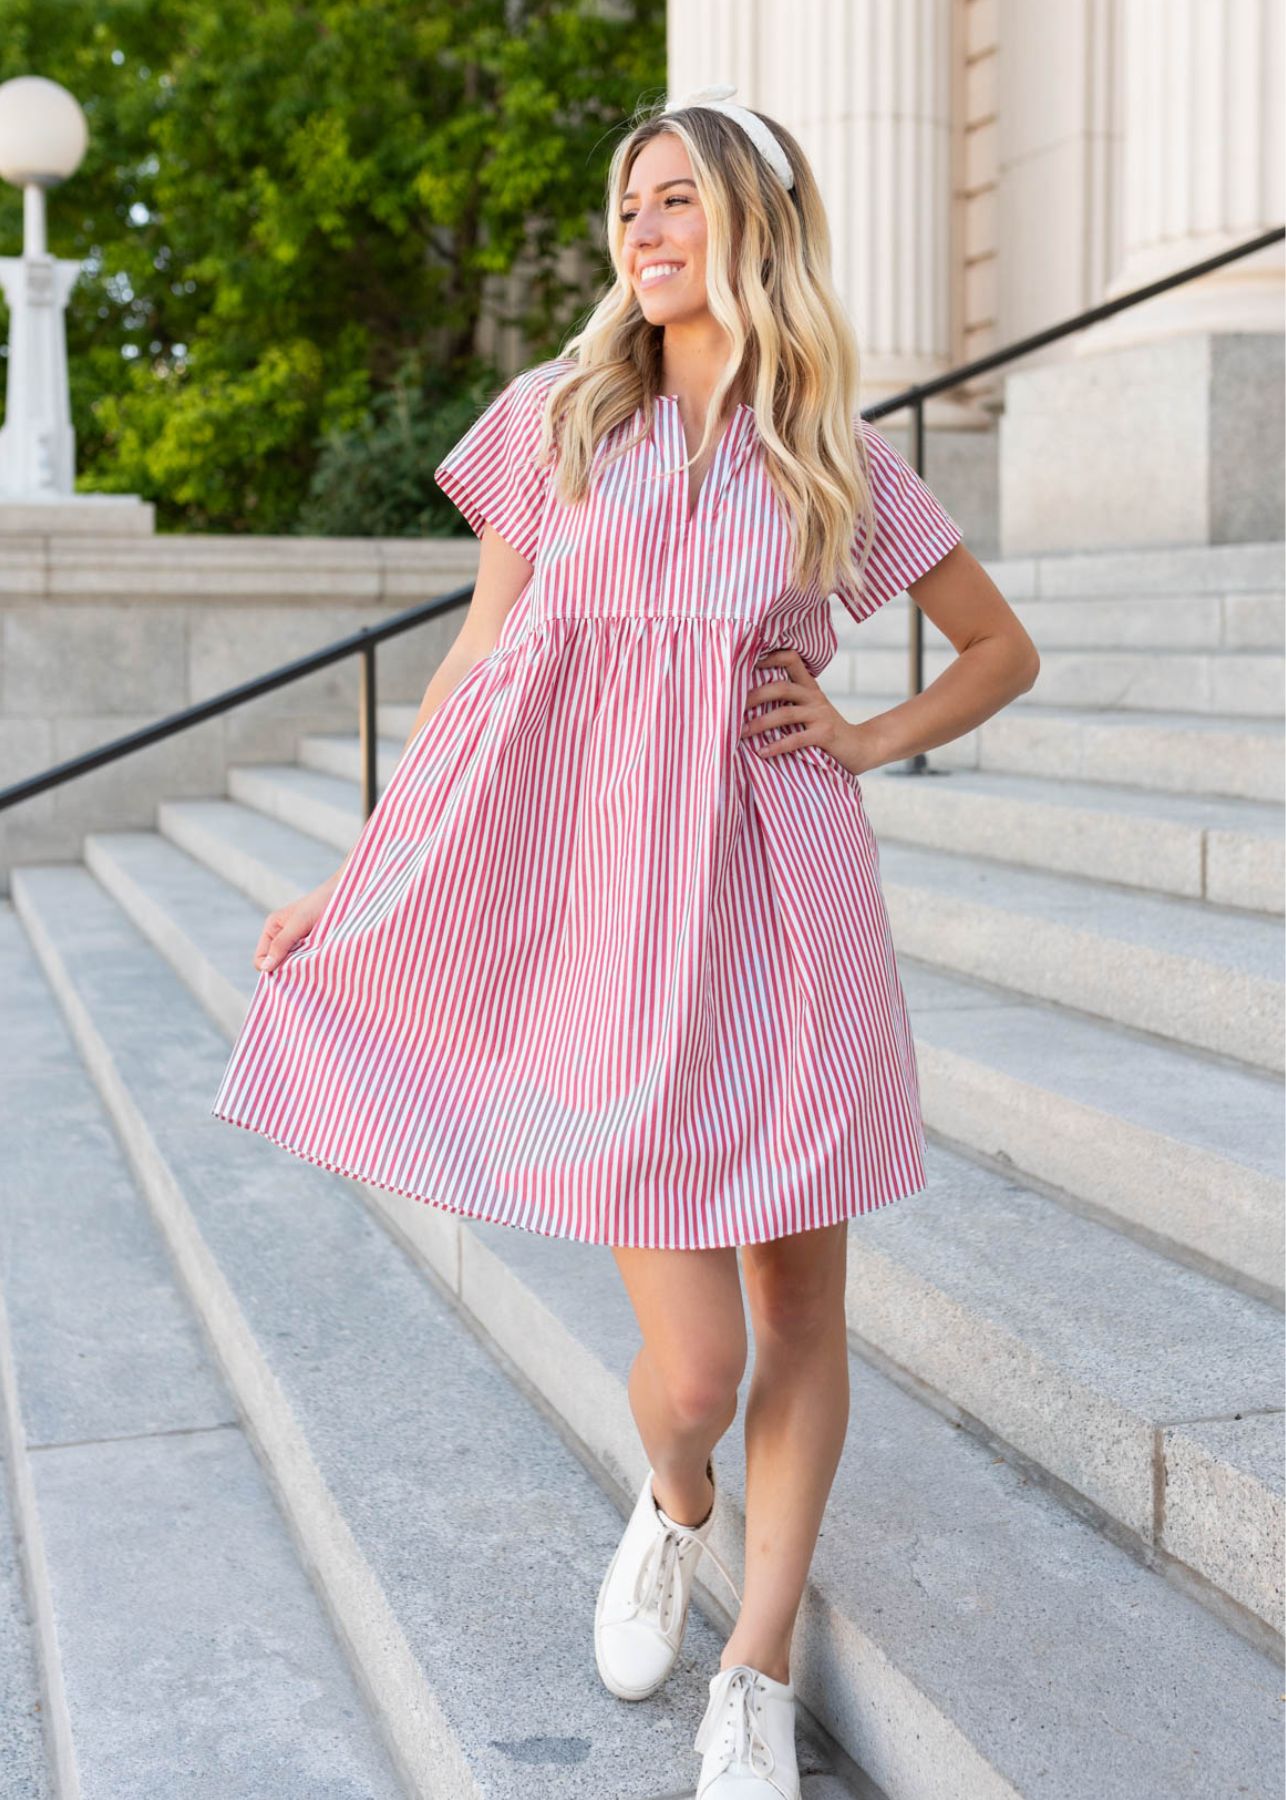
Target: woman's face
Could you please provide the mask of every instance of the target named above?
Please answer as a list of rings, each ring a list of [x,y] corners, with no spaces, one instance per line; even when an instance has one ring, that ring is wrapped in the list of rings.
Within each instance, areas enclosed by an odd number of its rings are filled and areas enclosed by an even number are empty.
[[[675,135],[665,131],[646,143],[635,159],[626,180],[621,209],[624,226],[622,253],[624,269],[647,321],[661,326],[697,318],[707,312],[705,272],[706,224],[686,149]]]

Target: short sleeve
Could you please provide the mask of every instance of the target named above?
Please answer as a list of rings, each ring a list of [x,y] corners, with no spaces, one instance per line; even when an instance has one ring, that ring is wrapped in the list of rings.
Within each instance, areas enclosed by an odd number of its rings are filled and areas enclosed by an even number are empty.
[[[860,593],[844,582],[834,592],[854,618],[865,619],[940,561],[962,538],[961,530],[909,463],[864,420],[859,420],[869,454],[876,522],[872,551],[863,572],[863,589]],[[859,525],[853,545],[855,559],[861,556],[866,540],[864,527]]]
[[[562,368],[554,364],[540,364],[515,376],[449,452],[434,472],[435,482],[458,507],[476,535],[481,536],[484,524],[490,524],[502,539],[531,563],[536,559],[544,507],[552,475],[552,465],[541,467],[536,462],[545,397]]]

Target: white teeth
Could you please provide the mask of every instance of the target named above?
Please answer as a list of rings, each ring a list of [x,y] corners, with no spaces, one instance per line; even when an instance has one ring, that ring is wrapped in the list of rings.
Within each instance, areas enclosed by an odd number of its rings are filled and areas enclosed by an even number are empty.
[[[654,280],[678,271],[680,265],[654,265],[643,271],[640,280],[641,284],[645,285]]]

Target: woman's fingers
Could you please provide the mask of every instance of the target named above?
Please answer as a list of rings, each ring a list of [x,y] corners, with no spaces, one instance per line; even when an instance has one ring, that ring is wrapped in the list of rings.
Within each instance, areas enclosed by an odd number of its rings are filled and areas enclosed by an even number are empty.
[[[766,699],[792,695],[798,699],[819,690],[816,680],[807,669],[799,652],[788,649],[765,651],[753,666],[754,670],[772,667],[787,669],[786,679],[775,679],[753,688],[746,696],[746,705],[760,704]]]
[[[751,745],[754,754],[761,760],[767,760],[780,754],[791,754],[807,745],[821,742],[821,737],[818,732],[801,727],[787,736],[770,743],[760,743]]]
[[[790,682],[773,682],[762,688],[752,690],[746,697],[745,703],[747,707],[766,704],[783,706],[803,704],[813,697],[808,691]]]
[[[783,711],[770,712],[752,721],[746,721],[742,726],[740,735],[743,739],[761,735],[766,731],[774,729],[786,729],[799,726],[801,722],[797,715]],[[760,749],[765,746],[753,746]]]
[[[257,965],[261,962],[268,950],[281,924],[280,915],[273,913],[266,921],[253,956],[253,962]]]
[[[293,941],[288,923],[288,909],[272,913],[266,923],[253,959],[256,967],[272,967],[280,960]]]
[[[767,706],[773,708],[754,719],[743,719],[740,738],[754,738],[776,728],[787,734],[771,743],[751,743],[751,747],[761,759],[792,751],[814,742],[826,749],[847,724],[795,650],[766,651],[754,668],[769,666],[786,668],[787,677],[770,680],[748,691],[745,706]]]
[[[264,969],[272,969],[310,932],[330,901],[339,880],[336,876],[288,906],[278,909],[268,917],[253,959],[255,966]]]
[[[751,689],[745,697],[746,708],[765,705],[775,708],[755,719],[743,721],[741,733],[743,737],[776,727],[783,727],[800,722],[800,707],[810,707],[814,700],[821,697],[821,690],[804,666],[796,651],[772,653],[798,667],[798,674],[793,673],[784,679],[774,679]]]

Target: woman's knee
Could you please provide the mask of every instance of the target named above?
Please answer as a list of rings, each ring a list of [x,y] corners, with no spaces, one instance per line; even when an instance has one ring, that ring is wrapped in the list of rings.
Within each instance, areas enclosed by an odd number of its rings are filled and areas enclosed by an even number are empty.
[[[745,1368],[746,1349],[744,1343],[739,1356],[724,1356],[713,1363],[678,1361],[663,1372],[663,1383],[667,1404],[677,1425],[685,1431],[698,1431],[716,1426],[726,1426],[737,1405],[738,1388]]]
[[[745,1254],[748,1297],[755,1326],[787,1339],[806,1339],[845,1326],[846,1238],[838,1227],[750,1247]]]
[[[655,1386],[681,1429],[699,1431],[713,1423],[726,1423],[736,1406],[738,1388],[746,1367],[748,1344],[742,1292],[735,1250],[705,1251],[618,1251],[615,1256],[631,1296],[643,1335],[644,1351]]]

